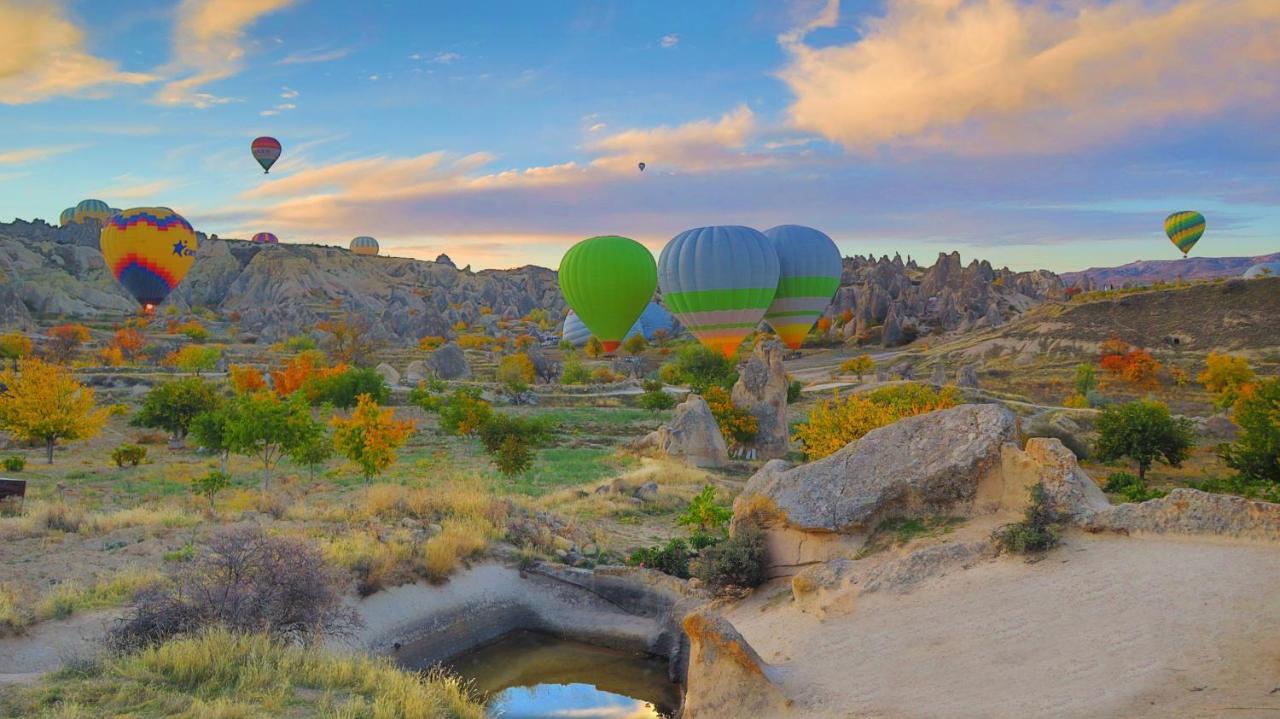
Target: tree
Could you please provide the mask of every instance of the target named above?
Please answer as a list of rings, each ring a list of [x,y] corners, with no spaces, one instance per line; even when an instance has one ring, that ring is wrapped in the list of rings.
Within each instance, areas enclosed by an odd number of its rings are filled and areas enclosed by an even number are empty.
[[[682,347],[669,362],[663,365],[660,371],[661,379],[668,384],[688,386],[694,393],[703,394],[712,386],[730,389],[737,378],[737,372],[734,363],[717,351],[698,344]]]
[[[643,385],[644,391],[639,400],[640,407],[656,412],[669,409],[675,406],[676,398],[665,391],[663,383],[657,380],[646,380]]]
[[[1226,464],[1248,480],[1280,483],[1280,378],[1273,378],[1243,387],[1234,407],[1233,419],[1241,430],[1236,442],[1219,447],[1219,453]]]
[[[318,377],[331,371],[323,354],[317,350],[305,350],[290,359],[279,369],[270,371],[270,375],[275,392],[280,396],[288,396],[298,391]],[[336,371],[342,371],[346,367],[342,367]]]
[[[1206,369],[1195,378],[1205,387],[1205,389],[1215,396],[1215,403],[1218,408],[1225,409],[1234,405],[1243,387],[1255,382],[1256,377],[1246,358],[1212,352],[1206,358]]]
[[[17,369],[7,369],[0,373],[0,384],[4,389],[0,396],[0,426],[22,440],[45,442],[48,463],[52,464],[54,446],[57,440],[75,440],[91,438],[97,434],[108,420],[108,410],[96,407],[94,391],[76,381],[68,371],[57,365],[32,358],[19,361]]]
[[[332,423],[334,430],[334,446],[338,452],[361,468],[367,485],[373,476],[380,474],[396,460],[396,451],[407,439],[416,426],[412,421],[402,421],[394,419],[394,410],[390,408],[383,409],[367,395],[362,395],[358,398],[356,408],[348,418],[334,417]]]
[[[383,377],[376,369],[365,367],[349,367],[339,372],[323,371],[311,379],[303,389],[312,405],[327,403],[339,408],[346,410],[356,406],[359,395],[367,395],[380,404],[385,403],[391,393]]]
[[[593,336],[588,339],[583,351],[591,358],[597,358],[604,354],[604,348],[600,340]]]
[[[622,349],[629,354],[633,356],[637,356],[644,352],[648,345],[642,332],[637,332],[622,343]]]
[[[33,343],[27,336],[20,332],[12,331],[0,337],[0,360],[17,360],[29,356],[33,349]]]
[[[229,404],[230,411],[226,419],[224,442],[231,452],[257,458],[263,465],[262,486],[264,491],[269,488],[271,472],[281,456],[290,452],[314,432],[315,421],[304,398],[298,394],[282,399],[266,392],[235,397]]]
[[[859,381],[862,381],[865,374],[872,372],[875,368],[875,363],[872,357],[868,354],[864,354],[846,361],[840,366],[841,373],[851,373],[856,375]]]
[[[189,425],[189,434],[204,450],[219,453],[221,472],[225,475],[228,471],[228,461],[231,448],[229,427],[232,417],[232,411],[229,404],[225,403],[216,409],[196,416]]]
[[[171,449],[181,447],[196,416],[218,409],[222,402],[222,397],[213,385],[198,377],[189,377],[160,382],[148,392],[139,411],[131,421],[132,426],[162,429],[171,434]]]
[[[1092,364],[1084,363],[1079,363],[1075,369],[1075,384],[1076,394],[1082,396],[1087,397],[1097,386],[1096,372]]]
[[[377,343],[371,335],[369,322],[361,315],[349,313],[342,318],[320,322],[316,328],[327,334],[324,345],[329,357],[336,363],[361,366],[369,364],[372,357],[377,348]]]
[[[228,367],[229,381],[233,391],[237,394],[248,394],[268,390],[268,385],[261,371],[253,367],[233,364]]]
[[[308,468],[310,481],[315,482],[317,469],[330,460],[335,451],[333,439],[322,424],[315,422],[312,427],[300,437],[298,442],[289,452],[290,459],[298,466],[304,466]]]
[[[677,524],[694,528],[703,533],[708,533],[719,530],[726,525],[733,515],[732,509],[718,504],[715,499],[715,489],[710,485],[706,485],[701,492],[692,499],[687,509],[677,520]]]
[[[1165,405],[1158,402],[1141,400],[1120,405],[1105,407],[1095,423],[1100,436],[1096,444],[1097,458],[1104,462],[1127,458],[1137,462],[1139,480],[1145,482],[1147,471],[1156,460],[1177,468],[1189,455],[1195,436],[1191,421],[1185,418],[1174,418]]]
[[[69,323],[52,327],[48,332],[48,339],[44,347],[45,354],[53,362],[63,364],[70,362],[76,358],[82,345],[90,340],[91,336],[90,330],[85,325]]]
[[[526,391],[529,384],[535,379],[535,369],[532,361],[527,354],[522,353],[505,356],[501,361],[497,370],[497,380],[503,384],[509,395],[514,397]]]
[[[203,346],[191,344],[184,346],[167,357],[165,363],[187,372],[192,372],[198,375],[202,372],[215,369],[222,354],[222,348],[215,346]]]
[[[125,327],[116,331],[109,343],[109,346],[118,349],[124,358],[129,361],[137,360],[145,346],[145,336],[136,329],[131,327]]]
[[[230,484],[228,476],[222,471],[211,471],[205,475],[192,481],[191,489],[194,494],[205,497],[209,503],[210,514],[216,511],[214,501],[217,493],[227,488]]]
[[[588,382],[590,378],[589,371],[584,367],[578,354],[571,350],[566,352],[563,362],[563,367],[560,379],[561,384],[584,384]]]

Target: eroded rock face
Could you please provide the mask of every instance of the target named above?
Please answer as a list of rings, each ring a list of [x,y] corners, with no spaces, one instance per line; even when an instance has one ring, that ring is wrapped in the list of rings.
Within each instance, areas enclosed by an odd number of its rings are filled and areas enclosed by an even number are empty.
[[[471,376],[471,369],[462,351],[456,343],[449,343],[432,352],[425,361],[425,365],[436,377],[446,380],[464,379]]]
[[[758,455],[763,458],[773,458],[785,456],[789,450],[789,429],[787,421],[787,375],[783,364],[784,348],[779,341],[766,341],[756,345],[749,360],[745,363],[732,390],[732,401],[737,406],[748,410],[758,421],[757,437],[754,444]]]
[[[1104,493],[1078,465],[1076,456],[1057,438],[1032,438],[1027,441],[1025,450],[1020,451],[1011,446],[1006,448],[1003,467],[1006,486],[1018,486],[1021,497],[1008,497],[1006,505],[1018,506],[1028,501],[1025,488],[1037,481],[1044,487],[1048,500],[1058,513],[1071,521],[1082,522],[1111,507]]]
[[[383,379],[386,384],[390,387],[395,387],[399,385],[401,380],[400,373],[387,363],[381,363],[374,369]]]
[[[1172,491],[1168,496],[1139,503],[1114,505],[1094,514],[1081,524],[1087,528],[1096,531],[1114,531],[1132,533],[1206,535],[1258,541],[1280,542],[1280,504],[1257,501],[1229,495],[1213,494],[1191,489],[1180,488]]]
[[[678,405],[671,420],[632,444],[632,448],[639,451],[645,451],[680,459],[699,467],[722,467],[729,463],[728,448],[708,405],[702,397],[691,394],[684,402]]]
[[[743,717],[776,717],[789,715],[791,703],[771,677],[772,670],[731,624],[721,616],[707,611],[691,613],[684,619],[683,628],[690,641],[690,655],[685,702],[681,716],[685,719],[724,719]]]
[[[414,360],[407,365],[403,376],[404,382],[410,386],[415,387],[424,382],[428,377],[430,372],[427,367],[425,362],[421,360]]]

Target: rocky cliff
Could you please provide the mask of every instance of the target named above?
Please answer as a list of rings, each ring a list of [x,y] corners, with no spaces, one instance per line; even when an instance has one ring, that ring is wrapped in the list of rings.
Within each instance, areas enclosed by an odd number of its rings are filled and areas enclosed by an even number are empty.
[[[1092,267],[1086,270],[1061,274],[1063,281],[1069,286],[1078,285],[1085,289],[1149,285],[1155,282],[1172,282],[1180,279],[1186,281],[1240,276],[1250,267],[1256,264],[1280,260],[1280,252],[1270,254],[1248,257],[1192,257],[1184,259],[1137,261],[1114,267]]]

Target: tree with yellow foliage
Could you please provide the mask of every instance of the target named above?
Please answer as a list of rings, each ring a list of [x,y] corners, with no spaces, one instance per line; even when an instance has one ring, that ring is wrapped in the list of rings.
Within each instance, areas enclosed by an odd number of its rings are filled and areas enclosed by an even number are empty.
[[[341,454],[361,468],[366,484],[375,476],[386,470],[397,458],[396,450],[404,443],[415,428],[414,422],[395,420],[393,409],[381,407],[367,395],[359,395],[355,409],[347,419],[336,415],[331,421],[334,428],[334,446]]]
[[[17,330],[0,336],[0,360],[19,360],[32,354],[33,344],[30,338]]]
[[[44,352],[50,360],[60,364],[69,363],[78,356],[81,346],[91,339],[91,333],[88,327],[80,324],[70,323],[52,327],[47,333],[48,339],[44,346]]]
[[[872,357],[866,353],[855,358],[850,359],[841,364],[840,369],[841,373],[848,373],[855,374],[860,382],[864,375],[875,370],[875,363]]]
[[[1215,396],[1215,404],[1221,409],[1231,407],[1239,396],[1242,388],[1255,382],[1256,377],[1246,358],[1212,352],[1206,358],[1206,369],[1197,376],[1197,380],[1204,386],[1206,390]]]
[[[45,443],[48,463],[53,463],[53,448],[58,439],[75,440],[91,438],[99,432],[107,420],[108,410],[96,406],[94,391],[77,382],[71,374],[62,367],[33,358],[19,361],[17,370],[8,369],[0,373],[0,384],[6,388],[0,395],[0,427],[25,441],[41,441]]]

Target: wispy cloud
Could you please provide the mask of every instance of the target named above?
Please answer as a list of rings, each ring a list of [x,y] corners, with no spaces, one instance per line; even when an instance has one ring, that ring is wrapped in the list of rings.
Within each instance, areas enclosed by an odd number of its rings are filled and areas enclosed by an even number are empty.
[[[603,156],[592,161],[593,166],[629,171],[641,160],[656,167],[689,171],[724,170],[766,165],[775,160],[770,156],[750,151],[746,148],[759,130],[753,112],[745,104],[716,120],[701,120],[674,127],[663,126],[647,129],[630,129],[606,136],[589,144],[587,148]]]
[[[297,91],[286,86],[282,87],[282,91],[280,97],[283,99],[293,99],[298,97],[300,93]]]
[[[665,49],[674,47],[680,43],[680,35],[676,33],[672,33],[663,36],[659,41],[659,46]]]
[[[438,64],[451,64],[463,58],[462,55],[455,52],[438,52],[430,61],[431,63]]]
[[[20,165],[73,151],[85,147],[82,143],[75,145],[67,145],[23,148],[14,150],[0,151],[0,165]]]
[[[296,0],[184,0],[178,7],[173,43],[174,58],[169,69],[177,79],[170,80],[152,99],[160,105],[182,105],[200,108],[206,108],[235,101],[200,89],[210,84],[233,76],[242,69],[246,52],[245,30],[263,15],[291,5]]]
[[[887,0],[883,15],[863,21],[859,39],[847,44],[816,47],[805,42],[808,32],[838,23],[839,5],[833,0],[815,19],[778,38],[790,57],[780,75],[796,96],[789,110],[791,124],[861,152],[892,144],[965,153],[1060,152],[1117,140],[1137,130],[1204,119],[1237,107],[1275,113],[1280,94],[1280,3],[1273,0],[1185,0],[1175,3],[1140,0],[1081,0],[1071,3],[1006,0]]]
[[[608,126],[604,123],[595,123],[588,127],[588,132],[598,132],[606,128]]]
[[[177,182],[167,179],[137,182],[131,182],[131,176],[126,175],[115,178],[118,183],[89,192],[90,195],[111,198],[112,203],[123,199],[133,201],[137,200],[152,201],[156,200],[158,195],[177,186]]]
[[[284,65],[322,63],[337,60],[347,56],[353,51],[349,48],[315,48],[307,50],[294,52],[279,60],[276,64]]]
[[[274,116],[286,111],[296,109],[296,104],[290,103],[281,103],[269,109],[258,112],[260,116]]]
[[[118,64],[89,54],[84,47],[84,31],[64,17],[60,3],[40,3],[0,0],[0,104],[27,104],[59,96],[105,97],[109,85],[139,85],[153,82],[156,78],[150,74],[120,71]]]

